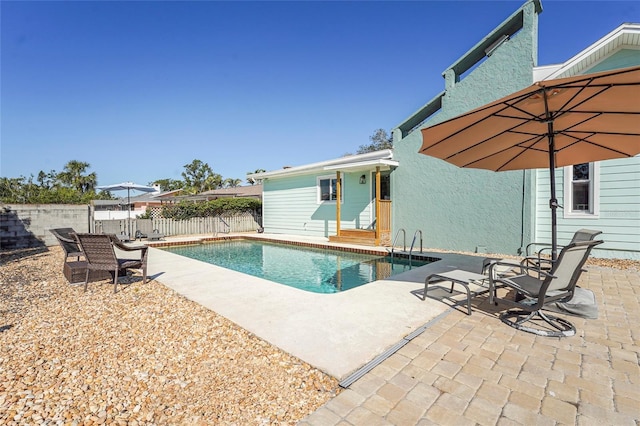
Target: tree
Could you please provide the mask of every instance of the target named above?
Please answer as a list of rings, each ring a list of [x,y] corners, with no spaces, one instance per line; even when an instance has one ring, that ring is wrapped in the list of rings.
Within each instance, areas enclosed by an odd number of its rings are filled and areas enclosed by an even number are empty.
[[[239,179],[228,178],[224,180],[223,185],[226,188],[232,188],[240,186],[243,180]]]
[[[356,154],[360,154],[377,151],[385,149],[389,149],[393,148],[392,141],[392,137],[388,135],[386,131],[380,128],[375,131],[374,134],[369,137],[371,144],[367,145],[361,145],[358,150]]]
[[[85,174],[86,170],[90,167],[90,163],[72,160],[65,165],[64,170],[57,175],[56,180],[65,187],[74,189],[83,194],[88,193],[94,193],[97,181],[96,173]]]
[[[245,180],[251,185],[255,185],[257,183],[261,183],[262,181],[261,179],[257,179],[257,180],[251,177],[249,177]],[[246,174],[253,174],[266,172],[266,170],[264,169],[257,169],[253,172],[249,172]]]
[[[158,185],[163,192],[176,190],[181,189],[185,186],[185,183],[181,180],[166,178],[168,179],[160,179],[150,183],[151,186]]]
[[[190,164],[184,165],[185,171],[181,173],[185,183],[185,190],[192,194],[200,193],[208,190],[217,189],[222,187],[222,176],[213,172],[212,168],[207,164],[195,158]]]

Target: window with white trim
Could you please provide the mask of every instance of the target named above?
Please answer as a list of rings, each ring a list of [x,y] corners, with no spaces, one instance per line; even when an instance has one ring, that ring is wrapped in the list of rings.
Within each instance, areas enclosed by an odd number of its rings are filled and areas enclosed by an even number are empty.
[[[334,177],[320,177],[317,180],[318,196],[317,203],[331,202],[335,202],[337,197],[337,179]],[[341,203],[344,199],[344,189],[343,180],[341,177]]]
[[[597,216],[599,213],[599,163],[583,163],[570,166],[564,168],[564,217],[574,217]]]

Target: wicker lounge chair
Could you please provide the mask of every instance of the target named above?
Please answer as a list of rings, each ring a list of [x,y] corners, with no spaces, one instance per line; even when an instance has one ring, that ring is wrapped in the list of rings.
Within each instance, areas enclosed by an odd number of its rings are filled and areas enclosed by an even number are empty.
[[[77,242],[73,236],[75,232],[73,228],[56,228],[54,229],[50,229],[50,231],[56,238],[64,251],[65,255],[65,262],[70,257],[76,257],[76,261],[80,260],[80,258],[83,254]]]
[[[138,239],[145,238],[149,240],[159,240],[166,236],[158,231],[160,230],[153,228],[153,224],[151,219],[136,219],[136,228],[135,238]]]
[[[147,263],[148,247],[142,246],[130,247],[121,243],[115,235],[99,234],[77,233],[75,235],[78,242],[87,261],[87,269],[85,281],[85,292],[88,285],[89,271],[93,270],[104,271],[109,271],[112,273],[114,286],[114,294],[117,290],[117,285],[119,272],[129,269],[141,269],[143,276],[143,283],[146,283],[147,269]],[[116,254],[115,248],[128,252],[140,251],[140,258],[118,258]]]
[[[122,229],[120,220],[102,220],[101,223],[101,233],[104,234],[115,235],[121,241],[127,242],[131,240],[129,235]]]
[[[493,271],[504,262],[492,262],[489,268],[489,301],[496,304],[500,302],[516,308],[501,314],[500,319],[505,323],[517,329],[543,336],[554,337],[571,336],[575,334],[575,327],[568,321],[542,312],[544,305],[552,302],[569,301],[573,296],[577,282],[583,270],[582,269],[593,247],[604,242],[599,240],[572,243],[564,247],[559,254],[557,260],[553,263],[550,271],[546,271],[521,264],[523,274],[507,277],[501,276]],[[497,297],[496,290],[499,286],[515,290],[514,300]]]

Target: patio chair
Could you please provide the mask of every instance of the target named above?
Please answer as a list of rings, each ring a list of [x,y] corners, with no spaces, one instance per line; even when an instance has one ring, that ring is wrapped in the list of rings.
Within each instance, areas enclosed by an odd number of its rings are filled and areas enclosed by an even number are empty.
[[[590,241],[575,242],[563,247],[549,272],[523,264],[519,265],[525,273],[510,277],[501,276],[493,271],[494,268],[499,268],[502,262],[493,262],[489,268],[489,302],[497,304],[501,302],[518,309],[509,310],[500,316],[501,321],[517,329],[543,336],[556,337],[571,336],[575,334],[575,327],[568,321],[545,313],[541,310],[547,303],[562,301],[569,301],[573,296],[577,282],[583,270],[584,265],[592,249],[604,241]],[[497,287],[505,287],[516,291],[514,300],[497,297]]]
[[[69,257],[76,257],[76,261],[80,261],[80,258],[83,254],[77,242],[73,236],[75,234],[75,230],[72,228],[55,228],[49,230],[56,238],[64,251],[65,255],[65,263]]]
[[[145,238],[149,240],[159,240],[166,236],[158,231],[160,230],[153,228],[153,224],[151,219],[136,219],[136,228],[135,238],[138,239]]]
[[[143,276],[143,283],[146,283],[148,246],[142,246],[131,247],[121,243],[119,239],[114,235],[102,234],[76,233],[75,236],[87,261],[87,270],[85,280],[85,291],[87,290],[89,275],[89,271],[93,270],[104,271],[109,271],[112,273],[114,286],[114,294],[117,290],[117,285],[119,272],[131,269],[141,269]],[[140,251],[140,258],[118,258],[116,254],[115,248],[127,252]]]
[[[543,269],[550,270],[552,261],[550,255],[552,247],[550,243],[540,243],[534,242],[527,245],[525,249],[525,257],[523,261],[525,264]],[[602,233],[603,231],[586,229],[583,228],[576,231],[569,244],[585,241],[591,241],[595,239],[595,237]],[[557,248],[562,249],[562,245]]]
[[[121,227],[121,220],[101,220],[101,234],[115,235],[120,241],[127,242],[131,241],[130,237]]]

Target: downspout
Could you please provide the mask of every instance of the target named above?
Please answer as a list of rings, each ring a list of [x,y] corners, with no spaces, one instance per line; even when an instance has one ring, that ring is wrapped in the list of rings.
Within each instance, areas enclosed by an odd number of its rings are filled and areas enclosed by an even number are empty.
[[[376,183],[375,206],[375,246],[380,246],[380,204],[381,192],[380,185],[381,181],[380,174],[380,167],[377,165],[375,175]]]
[[[341,175],[340,171],[336,171],[336,181],[337,179],[336,186],[336,234],[339,238],[341,234],[341,224],[340,220],[341,216]]]

